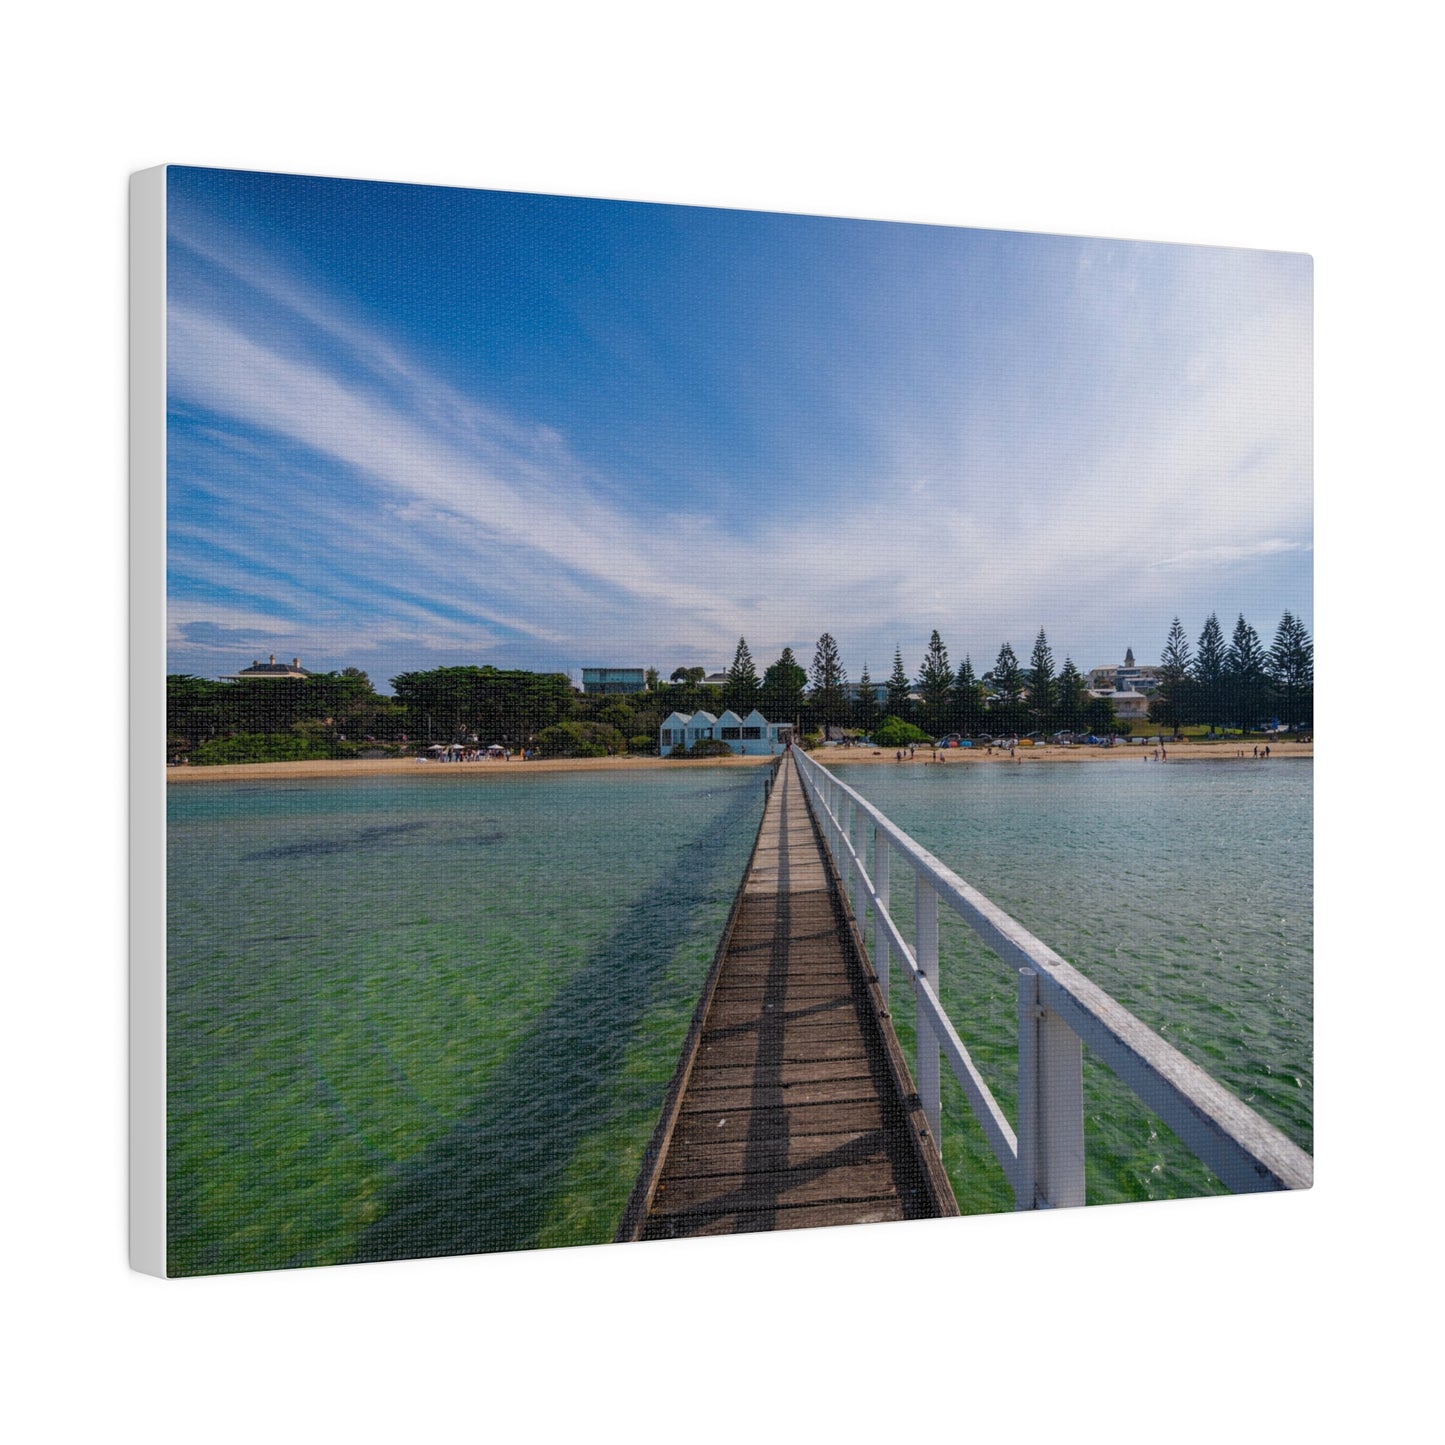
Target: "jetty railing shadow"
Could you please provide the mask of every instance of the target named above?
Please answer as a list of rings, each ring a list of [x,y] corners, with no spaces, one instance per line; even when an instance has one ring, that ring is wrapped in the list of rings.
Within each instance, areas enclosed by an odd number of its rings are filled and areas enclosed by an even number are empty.
[[[941,1147],[941,1060],[947,1059],[1021,1210],[1085,1204],[1083,1045],[1128,1086],[1232,1192],[1310,1188],[1313,1182],[1313,1158],[921,846],[853,789],[795,748],[799,772],[862,935],[868,904],[873,918],[872,962],[886,999],[893,959],[905,968],[916,998],[917,1086],[930,1127]],[[938,903],[951,907],[985,946],[1018,971],[1018,1125],[1017,1134],[983,1079],[939,998]],[[914,939],[909,943],[890,913],[890,884],[895,860],[913,872],[915,891]]]

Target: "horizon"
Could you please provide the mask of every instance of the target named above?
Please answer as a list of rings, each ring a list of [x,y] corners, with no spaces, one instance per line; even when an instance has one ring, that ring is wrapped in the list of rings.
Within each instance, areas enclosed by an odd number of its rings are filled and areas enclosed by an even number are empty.
[[[742,635],[761,673],[788,645],[806,669],[821,632],[837,638],[850,680],[887,677],[897,648],[912,679],[936,626],[956,670],[966,654],[981,675],[1006,640],[1024,663],[1042,625],[1058,665],[1155,664],[1176,614],[1192,644],[1212,611],[1228,636],[1241,612],[1267,648],[1286,609],[1313,629],[1312,262],[1304,255],[173,167],[168,172],[168,671],[215,677],[273,653],[319,672],[359,667],[380,691],[400,672],[477,664],[580,676],[582,666],[727,667]]]

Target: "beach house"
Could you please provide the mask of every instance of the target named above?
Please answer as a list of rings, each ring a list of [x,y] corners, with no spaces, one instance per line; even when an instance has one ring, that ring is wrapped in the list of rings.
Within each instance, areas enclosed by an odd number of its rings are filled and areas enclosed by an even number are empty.
[[[310,671],[301,667],[298,658],[293,658],[291,664],[277,663],[276,656],[271,654],[268,663],[253,661],[250,667],[241,670],[234,674],[221,675],[220,680],[233,680],[246,681],[260,679],[303,679],[313,675]]]
[[[734,753],[742,755],[773,755],[783,750],[792,736],[792,724],[768,722],[756,708],[743,718],[730,709],[718,717],[701,709],[689,717],[675,711],[664,720],[659,731],[659,755],[664,756],[690,748],[701,739],[714,739],[725,742]]]

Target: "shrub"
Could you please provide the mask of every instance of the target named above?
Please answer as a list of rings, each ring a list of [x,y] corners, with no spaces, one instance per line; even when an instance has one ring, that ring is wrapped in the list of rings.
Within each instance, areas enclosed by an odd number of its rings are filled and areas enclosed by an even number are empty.
[[[598,757],[626,752],[626,745],[622,736],[616,729],[607,724],[592,722],[567,721],[545,728],[537,734],[535,741],[538,752],[544,757],[570,758],[581,757]]]
[[[898,748],[931,741],[928,735],[915,726],[890,714],[875,731],[873,737],[874,744],[886,748]]]
[[[689,750],[677,749],[669,756],[693,759],[712,757],[729,757],[733,755],[733,749],[726,743],[719,739],[698,739]]]
[[[191,762],[196,765],[220,765],[241,763],[327,759],[343,756],[343,751],[335,743],[314,734],[309,736],[293,733],[275,734],[244,733],[206,741],[191,753]]]

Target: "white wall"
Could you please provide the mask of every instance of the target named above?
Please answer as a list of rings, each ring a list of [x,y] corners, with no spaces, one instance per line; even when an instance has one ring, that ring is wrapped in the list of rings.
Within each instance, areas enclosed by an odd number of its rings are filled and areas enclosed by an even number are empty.
[[[1409,1026],[1439,1006],[1439,975],[1416,952],[1427,847],[1396,855],[1388,778],[1408,785],[1417,765],[1403,748],[1370,764],[1380,787],[1353,790],[1336,684],[1362,655],[1396,670],[1425,649],[1408,486],[1432,473],[1421,418],[1436,415],[1441,282],[1433,217],[1439,82],[1414,9],[1047,7],[732,5],[334,7],[274,3],[215,8],[142,2],[128,7],[20,7],[7,22],[9,193],[20,219],[7,229],[7,605],[9,677],[81,679],[90,698],[119,699],[125,686],[125,186],[128,172],[163,161],[1301,250],[1317,259],[1320,595],[1319,1184],[1310,1196],[1131,1207],[1076,1214],[162,1283],[130,1274],[125,1262],[125,870],[122,708],[102,701],[96,720],[47,709],[43,727],[80,735],[63,759],[37,749],[9,712],[6,1016],[7,1423],[22,1440],[569,1439],[687,1419],[692,1440],[738,1439],[759,1410],[780,1439],[917,1438],[902,1412],[916,1389],[922,1418],[959,1439],[1115,1438],[1123,1431],[1211,1441],[1248,1419],[1248,1434],[1407,1436],[1404,1414],[1430,1377],[1402,1303],[1430,1279],[1439,1169],[1431,1100]],[[1370,848],[1346,851],[1357,794],[1372,800]],[[858,1386],[820,1407],[796,1379]],[[1374,570],[1379,589],[1339,586],[1344,568]],[[1371,892],[1391,905],[1367,930]]]

